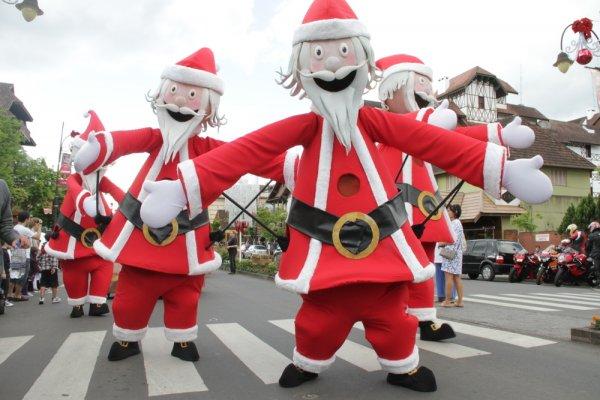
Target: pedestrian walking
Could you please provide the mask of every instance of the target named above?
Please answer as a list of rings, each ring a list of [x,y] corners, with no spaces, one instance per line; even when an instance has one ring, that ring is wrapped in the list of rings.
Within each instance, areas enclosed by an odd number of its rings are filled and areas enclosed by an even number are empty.
[[[52,295],[52,304],[61,303],[61,298],[57,296],[59,283],[58,278],[59,262],[57,258],[45,252],[46,242],[40,251],[40,255],[38,259],[38,265],[41,272],[41,276],[39,294],[39,304],[43,305],[45,301],[45,294],[47,289],[51,289]]]
[[[237,235],[232,235],[232,236],[228,241],[227,245],[229,258],[230,271],[229,274],[235,274],[236,272],[237,245],[238,243],[236,236]]]
[[[588,257],[592,258],[593,262],[593,268],[597,273],[600,272],[600,223],[594,220],[589,226],[590,235],[589,235],[587,244],[586,249],[586,253]]]
[[[31,247],[33,239],[39,239],[40,235],[31,230],[26,226],[30,221],[30,214],[26,211],[20,211],[17,216],[17,225],[14,226],[14,230],[23,237],[27,238],[27,243],[15,247],[11,252],[11,271],[12,297],[17,301],[25,301],[29,299],[27,289],[27,285],[31,263]],[[23,255],[25,259],[24,265],[22,262]]]
[[[7,185],[5,181],[0,178],[0,242],[6,243],[2,247],[2,254],[0,257],[0,266],[4,271],[5,276],[3,284],[3,290],[7,298],[10,294],[9,289],[11,288],[9,284],[10,278],[10,256],[8,252],[9,248],[15,245],[19,242],[24,245],[28,242],[26,239],[20,237],[18,233],[13,228],[11,205],[11,196]],[[11,301],[6,301],[5,306],[12,306]]]
[[[452,243],[445,243],[440,251],[440,255],[444,258],[442,264],[441,270],[445,273],[445,294],[446,298],[442,305],[444,307],[463,307],[463,287],[461,279],[462,269],[462,261],[464,236],[462,224],[459,219],[462,211],[459,205],[453,204],[448,207],[448,212],[451,220],[451,224],[454,234],[456,240]],[[456,303],[452,303],[452,290],[455,286],[458,296]]]
[[[444,301],[446,297],[445,292],[446,283],[445,274],[442,270],[442,265],[444,258],[440,254],[441,245],[437,244],[435,249],[434,258],[434,264],[436,269],[435,276],[436,295],[437,299],[440,303]],[[456,290],[455,287],[452,291],[452,299],[456,299]]]

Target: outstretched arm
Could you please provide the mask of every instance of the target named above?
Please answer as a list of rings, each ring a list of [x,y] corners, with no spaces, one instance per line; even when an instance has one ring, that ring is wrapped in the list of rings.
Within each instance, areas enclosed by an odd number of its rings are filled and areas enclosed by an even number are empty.
[[[121,188],[115,184],[109,179],[104,176],[100,183],[100,191],[106,193],[110,194],[118,203],[122,202],[125,196],[125,194]]]

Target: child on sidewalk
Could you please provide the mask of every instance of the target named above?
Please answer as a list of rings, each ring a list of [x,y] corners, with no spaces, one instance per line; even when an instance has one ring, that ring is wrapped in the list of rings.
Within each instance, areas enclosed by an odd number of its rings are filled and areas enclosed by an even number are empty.
[[[40,305],[44,304],[44,299],[47,288],[51,288],[52,294],[52,303],[58,303],[62,300],[57,296],[58,286],[58,272],[59,266],[58,259],[45,252],[46,243],[45,243],[38,258],[38,266],[41,272],[40,288],[39,293],[39,303]]]

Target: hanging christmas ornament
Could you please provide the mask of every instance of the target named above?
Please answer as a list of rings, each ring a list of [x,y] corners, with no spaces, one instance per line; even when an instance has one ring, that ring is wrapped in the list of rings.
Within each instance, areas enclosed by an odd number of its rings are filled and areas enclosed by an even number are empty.
[[[581,18],[568,25],[563,31],[560,44],[561,50],[554,65],[563,73],[566,73],[575,60],[579,65],[586,65],[590,63],[594,57],[600,57],[600,40],[593,29],[593,22],[587,18]],[[568,40],[565,46],[565,37],[570,27],[575,36]]]

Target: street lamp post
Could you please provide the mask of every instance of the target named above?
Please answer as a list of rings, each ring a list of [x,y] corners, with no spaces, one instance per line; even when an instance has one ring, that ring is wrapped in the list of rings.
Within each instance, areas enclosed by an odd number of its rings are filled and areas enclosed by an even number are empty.
[[[566,26],[562,33],[560,41],[560,52],[554,65],[561,73],[566,73],[575,61],[581,65],[586,65],[590,63],[594,57],[600,57],[600,39],[593,29],[593,21],[587,18],[581,18]],[[565,46],[565,36],[570,28],[577,37],[571,39],[570,43]],[[574,60],[568,55],[572,54]]]
[[[14,5],[21,12],[23,17],[25,21],[29,22],[33,21],[37,17],[42,15],[45,13],[40,8],[37,0],[1,0],[7,4]]]

